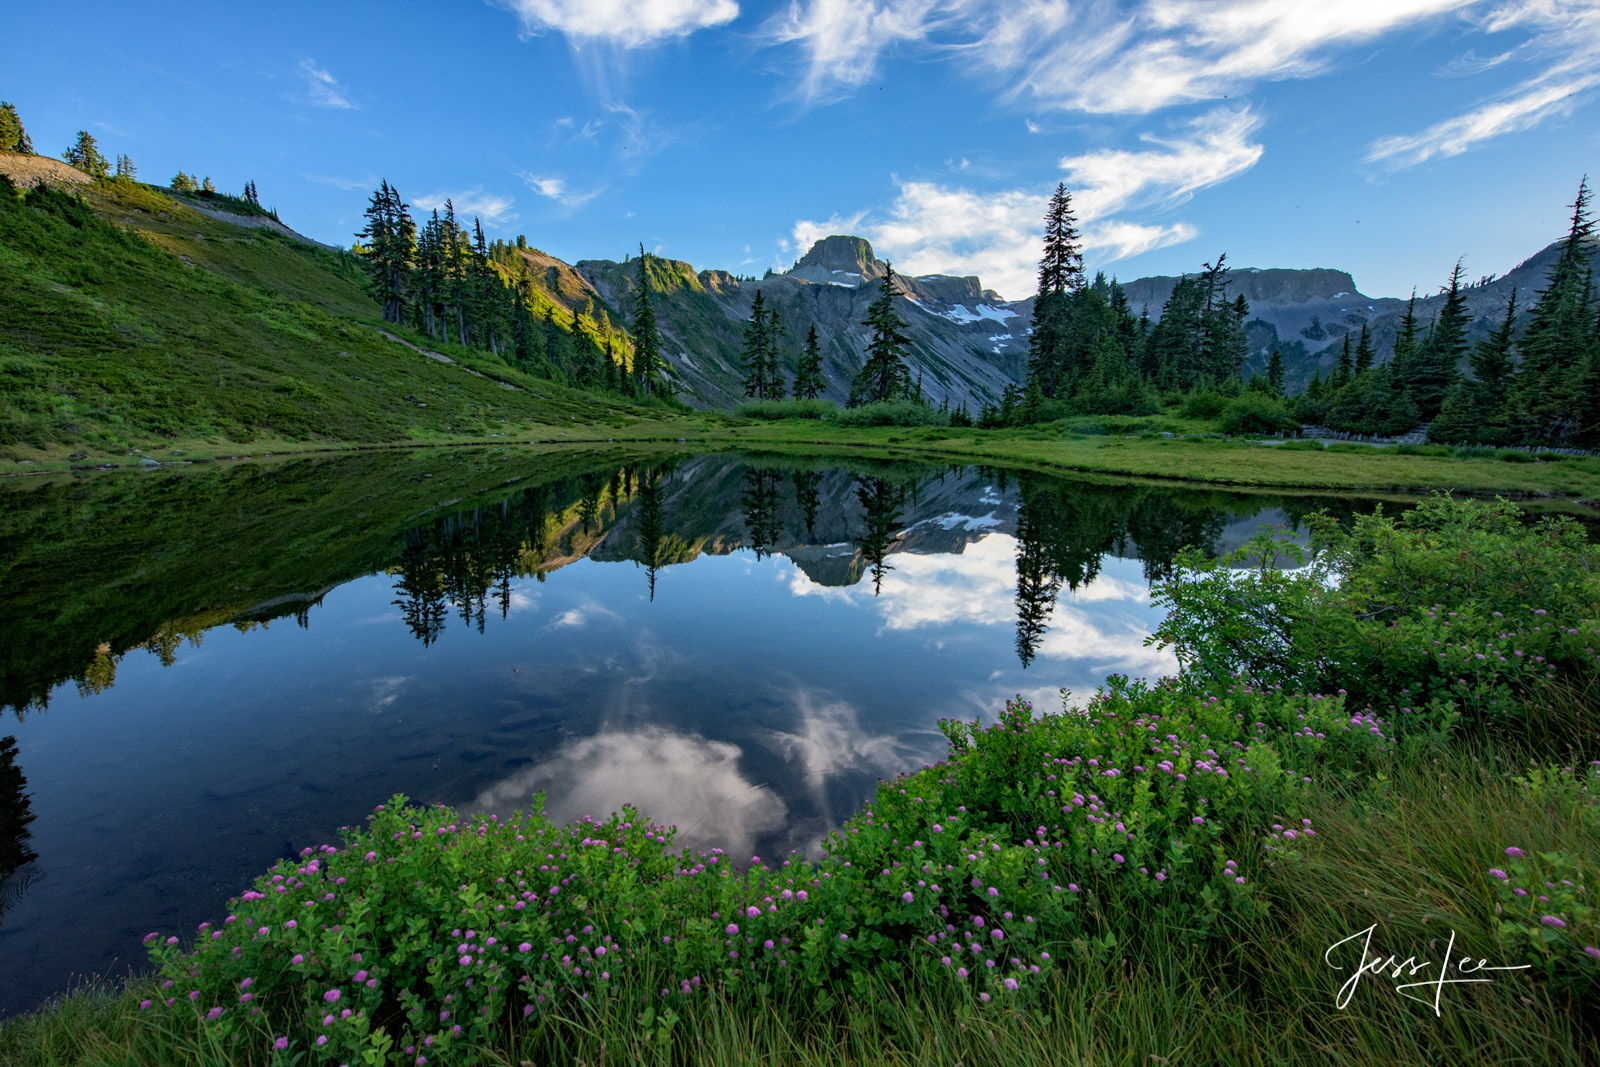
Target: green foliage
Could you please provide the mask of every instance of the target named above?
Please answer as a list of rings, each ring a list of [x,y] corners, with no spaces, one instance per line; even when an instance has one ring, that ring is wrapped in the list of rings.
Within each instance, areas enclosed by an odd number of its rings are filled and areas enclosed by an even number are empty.
[[[948,425],[948,415],[928,405],[907,399],[871,403],[838,410],[824,417],[835,425],[849,427],[898,426],[904,427]]]
[[[64,161],[82,171],[96,181],[103,181],[111,176],[111,164],[100,152],[95,138],[86,131],[79,130],[75,143],[65,150],[62,157]]]
[[[183,437],[244,442],[264,438],[401,441],[428,433],[497,433],[542,421],[569,403],[567,390],[552,383],[536,383],[486,353],[446,347],[443,354],[494,377],[475,376],[404,347],[376,332],[382,309],[365,294],[355,258],[306,245],[266,229],[241,229],[190,210],[154,189],[126,181],[93,185],[86,199],[43,187],[20,197],[0,194],[0,315],[11,327],[0,338],[0,446],[44,448],[58,442],[119,451],[157,439]],[[587,410],[589,397],[577,393],[573,410]],[[494,378],[519,387],[504,390]]]
[[[785,400],[770,400],[748,401],[742,404],[733,412],[736,416],[770,421],[788,419],[832,419],[840,412],[832,401],[817,399],[789,399]]]
[[[1576,715],[1574,722],[1550,724],[1553,730],[1571,729],[1590,715],[1588,696],[1600,679],[1600,550],[1588,544],[1582,527],[1566,518],[1525,525],[1512,504],[1463,502],[1438,495],[1395,518],[1380,510],[1343,528],[1325,520],[1316,523],[1314,553],[1265,531],[1244,547],[1216,561],[1191,552],[1178,558],[1176,575],[1156,588],[1156,600],[1170,611],[1150,641],[1174,647],[1194,684],[1214,686],[1235,676],[1312,691],[1348,691],[1352,704],[1381,709],[1421,738],[1430,729],[1445,737],[1458,721],[1473,728],[1526,727],[1537,708],[1557,699]],[[1284,559],[1298,565],[1293,571],[1278,567]]]
[[[1499,941],[1512,958],[1529,964],[1560,993],[1591,1002],[1600,991],[1600,907],[1596,903],[1593,886],[1599,871],[1588,854],[1559,851],[1532,852],[1512,843],[1503,849],[1504,859],[1486,872],[1495,894]],[[1585,767],[1565,766],[1534,767],[1513,781],[1531,805],[1547,810],[1553,818],[1574,818],[1591,830],[1600,829],[1600,765],[1599,761]]]
[[[1247,434],[1277,434],[1298,432],[1300,425],[1289,413],[1282,403],[1272,396],[1260,392],[1250,391],[1229,402],[1222,414],[1222,427],[1226,433],[1238,435]]]
[[[1185,418],[1207,420],[1219,418],[1228,407],[1230,402],[1228,397],[1218,391],[1208,389],[1195,392],[1184,399],[1182,413]]]
[[[913,396],[909,370],[905,362],[910,340],[905,333],[906,325],[892,305],[896,292],[892,267],[886,265],[886,272],[880,283],[878,295],[870,306],[863,324],[870,332],[866,357],[851,386],[849,404],[851,408],[904,400]]]
[[[0,152],[13,152],[28,155],[33,154],[33,147],[15,106],[9,102],[0,102]]]
[[[756,987],[767,995],[833,998],[915,975],[971,1003],[1001,1010],[1037,1002],[1047,991],[1061,952],[1102,959],[1117,942],[1102,916],[1143,916],[1145,949],[1173,937],[1203,943],[1261,912],[1258,852],[1289,864],[1317,836],[1305,815],[1312,781],[1372,772],[1391,747],[1375,719],[1346,712],[1341,701],[1238,688],[1211,697],[1113,679],[1087,706],[1035,719],[1026,701],[1012,701],[995,724],[945,722],[950,760],[883,784],[870,804],[824,842],[825,858],[734,870],[724,854],[678,852],[673,833],[628,807],[606,820],[555,826],[534,806],[506,821],[414,806],[397,796],[341,841],[276,865],[189,945],[153,933],[145,939],[158,970],[147,1012],[153,1027],[204,1034],[214,1048],[281,1051],[316,1062],[469,1062],[527,1028],[550,1025],[646,989],[647,1026],[723,990]],[[1224,766],[1213,749],[1239,753]]]

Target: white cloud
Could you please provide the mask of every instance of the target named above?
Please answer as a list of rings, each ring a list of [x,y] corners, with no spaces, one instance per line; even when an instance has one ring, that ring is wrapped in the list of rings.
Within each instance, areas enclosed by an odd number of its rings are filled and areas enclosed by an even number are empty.
[[[527,806],[533,792],[547,792],[546,814],[559,823],[569,823],[587,815],[601,818],[631,802],[650,820],[679,827],[678,844],[696,848],[722,847],[735,856],[748,857],[757,839],[784,827],[788,817],[787,804],[768,788],[750,783],[738,767],[743,754],[739,746],[652,726],[631,730],[605,730],[595,736],[568,742],[551,758],[488,787],[468,806],[470,810],[503,814]]]
[[[806,4],[793,0],[786,11],[768,22],[765,33],[770,43],[799,45],[808,57],[807,69],[799,85],[799,94],[809,102],[834,98],[877,77],[879,55],[901,43],[918,44],[975,5],[965,0],[807,0]]]
[[[329,71],[317,67],[311,59],[304,59],[299,66],[300,73],[306,84],[307,94],[307,102],[314,106],[333,109],[352,109],[356,106],[345,97],[346,91]]]
[[[1512,57],[1514,53],[1510,50],[1493,56],[1479,57],[1474,50],[1470,50],[1441,65],[1434,73],[1437,77],[1460,77],[1478,74],[1500,65]]]
[[[1311,77],[1327,69],[1333,50],[1373,39],[1399,28],[1472,6],[1472,0],[1348,0],[1319,4],[1301,0],[1149,0],[1130,11],[1103,4],[1070,5],[1063,0],[1029,0],[1003,6],[975,42],[975,54],[1010,83],[1009,96],[1030,96],[1042,105],[1099,113],[1147,113],[1176,104],[1215,99],[1249,88],[1256,81]]]
[[[739,16],[739,5],[732,0],[500,0],[502,5],[520,17],[524,33],[531,35],[553,28],[577,42],[597,41],[633,48],[649,46],[702,29],[727,23]]]
[[[1130,207],[1171,206],[1187,200],[1200,189],[1226,181],[1251,168],[1261,157],[1264,146],[1251,140],[1261,121],[1249,108],[1217,108],[1191,121],[1182,135],[1164,138],[1145,133],[1140,140],[1156,148],[1145,150],[1106,149],[1061,159],[1060,164],[1069,187],[1074,189],[1073,206],[1082,219],[1103,218]]]
[[[1495,7],[1481,23],[1485,32],[1496,33],[1522,28],[1532,35],[1517,51],[1527,60],[1544,63],[1541,70],[1508,89],[1454,117],[1439,121],[1415,134],[1385,136],[1373,142],[1365,159],[1399,170],[1436,158],[1456,156],[1500,136],[1531,129],[1553,118],[1570,116],[1577,108],[1589,102],[1600,89],[1600,0],[1518,0]],[[1513,52],[1487,61],[1482,69],[1499,64]]]
[[[1310,77],[1327,69],[1336,50],[1378,38],[1386,33],[1477,4],[1482,0],[1347,0],[1319,5],[1306,0],[1145,0],[1139,4],[1073,3],[1064,0],[795,0],[765,27],[770,43],[798,45],[808,60],[800,91],[807,100],[830,99],[875,79],[881,56],[897,48],[936,52],[964,65],[986,67],[1005,84],[1008,98],[1029,97],[1044,106],[1100,113],[1148,113],[1171,105],[1214,99],[1246,89],[1257,81]]]
[[[436,209],[443,210],[447,200],[452,201],[460,224],[466,227],[470,225],[469,219],[475,215],[485,222],[493,225],[515,221],[517,216],[511,209],[516,201],[512,198],[484,192],[482,185],[470,190],[452,193],[443,192],[416,197],[412,203],[418,213],[429,212]]]
[[[1092,267],[1193,239],[1200,232],[1190,223],[1147,224],[1114,218],[1119,212],[1139,208],[1166,209],[1183,203],[1201,189],[1224,182],[1250,169],[1262,157],[1263,145],[1251,139],[1261,121],[1248,107],[1221,108],[1202,114],[1171,136],[1144,135],[1145,149],[1101,150],[1060,160],[1068,186],[1074,189],[1073,208],[1082,226],[1082,244]],[[880,257],[892,260],[903,274],[974,274],[1008,298],[1017,299],[1034,291],[1046,195],[1022,190],[979,191],[914,181],[900,183],[897,197],[886,213],[875,219],[865,212],[818,221],[798,220],[791,235],[801,253],[816,240],[833,233],[849,233],[867,237]]]
[[[603,191],[603,186],[581,191],[572,189],[564,178],[557,176],[542,176],[523,171],[518,173],[527,186],[535,192],[568,208],[580,207]]]
[[[375,175],[358,179],[348,179],[335,176],[329,176],[309,174],[302,174],[303,179],[316,183],[327,185],[346,191],[367,190],[377,191],[381,179]]]

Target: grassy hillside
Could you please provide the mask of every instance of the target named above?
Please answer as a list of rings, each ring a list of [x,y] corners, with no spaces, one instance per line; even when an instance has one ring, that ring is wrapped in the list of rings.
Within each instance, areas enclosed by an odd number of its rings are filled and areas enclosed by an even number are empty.
[[[116,453],[177,439],[215,442],[292,441],[385,442],[493,435],[595,416],[593,397],[523,375],[483,353],[444,348],[456,367],[383,335],[378,308],[366,294],[356,262],[350,255],[302,243],[271,229],[238,226],[201,213],[147,186],[114,181],[85,188],[82,199],[46,188],[0,198],[0,459],[16,460],[66,451]]]

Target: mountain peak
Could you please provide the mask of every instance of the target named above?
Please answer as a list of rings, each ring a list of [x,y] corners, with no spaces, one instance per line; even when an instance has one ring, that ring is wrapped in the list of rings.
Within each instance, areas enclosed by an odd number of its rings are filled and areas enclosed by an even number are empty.
[[[876,259],[870,242],[861,237],[845,235],[832,235],[814,243],[812,247],[787,273],[802,280],[838,284],[857,285],[884,276],[885,266]]]

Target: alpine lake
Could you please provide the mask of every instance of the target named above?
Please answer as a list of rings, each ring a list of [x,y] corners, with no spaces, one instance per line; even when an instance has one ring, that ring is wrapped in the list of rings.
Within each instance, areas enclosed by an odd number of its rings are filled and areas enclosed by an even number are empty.
[[[1216,553],[1239,546],[1265,525],[1301,531],[1308,512],[1369,510],[1377,502],[1185,489],[959,466],[810,457],[488,449],[385,452],[6,481],[0,499],[0,1015],[24,1011],[88,978],[144,969],[143,935],[194,931],[276,860],[331,841],[394,795],[505,815],[540,795],[559,820],[611,813],[626,803],[678,828],[681,845],[722,849],[734,860],[820,850],[823,838],[872,794],[878,780],[944,757],[940,718],[986,719],[1018,693],[1053,711],[1067,689],[1086,696],[1111,672],[1153,678],[1175,672],[1171,653],[1145,643],[1161,616],[1150,592],[1185,544]]]

